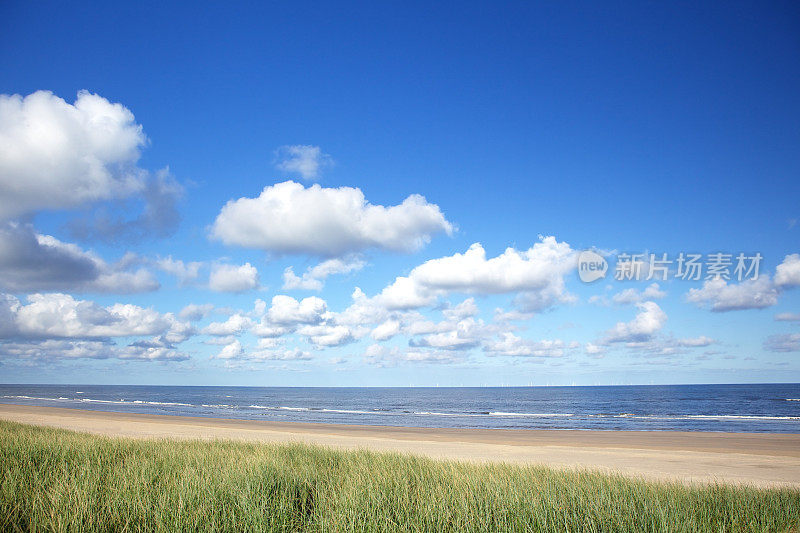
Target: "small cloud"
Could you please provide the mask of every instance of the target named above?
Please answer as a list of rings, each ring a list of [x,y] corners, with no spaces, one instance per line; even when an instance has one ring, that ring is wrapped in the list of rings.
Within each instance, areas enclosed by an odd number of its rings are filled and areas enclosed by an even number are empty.
[[[186,285],[196,280],[199,274],[199,270],[203,266],[203,262],[187,262],[177,259],[173,259],[171,255],[164,258],[160,258],[153,263],[160,270],[176,277],[181,286]]]
[[[209,288],[214,291],[239,293],[257,288],[259,286],[257,269],[248,262],[240,266],[225,264],[218,264],[213,267],[209,279]]]
[[[748,280],[737,284],[729,283],[722,279],[706,280],[702,287],[690,289],[686,296],[687,301],[694,303],[699,306],[709,308],[714,312],[724,312],[751,309],[761,309],[777,304],[779,292],[768,276],[762,276],[755,280]]]
[[[196,304],[188,304],[180,311],[178,316],[184,320],[195,321],[201,320],[207,316],[213,311],[214,307],[212,304],[204,304],[200,305]]]
[[[776,271],[774,279],[776,286],[780,288],[788,288],[800,286],[800,254],[792,254],[786,256],[783,262],[776,267]]]
[[[585,353],[590,356],[596,358],[600,358],[604,357],[605,349],[604,347],[591,343],[586,343],[585,348]]]
[[[284,272],[283,277],[284,282],[283,287],[284,290],[311,290],[318,291],[323,289],[325,280],[330,276],[336,274],[345,274],[361,270],[366,264],[363,260],[357,257],[341,259],[337,258],[327,260],[307,269],[301,276],[296,275],[292,267],[287,267]]]
[[[388,367],[394,367],[399,365],[411,363],[418,364],[456,364],[464,360],[451,352],[435,350],[424,350],[416,349],[402,350],[396,346],[389,348],[379,344],[373,344],[367,347],[362,357],[362,361],[367,364],[383,368]]]
[[[298,175],[305,180],[314,180],[319,177],[322,169],[333,164],[333,161],[329,155],[322,152],[319,146],[305,145],[285,145],[276,150],[276,159],[275,166],[280,170]]]
[[[677,345],[681,347],[703,347],[708,346],[715,343],[714,339],[704,336],[698,336],[700,337],[692,338],[678,339],[676,342]]]
[[[667,319],[666,313],[654,302],[649,301],[638,304],[639,312],[633,320],[629,322],[619,322],[610,330],[606,334],[602,344],[609,344],[622,342],[633,343],[650,341],[656,333],[662,329]]]
[[[666,296],[666,292],[662,291],[657,283],[653,283],[642,291],[632,288],[626,289],[614,295],[612,299],[614,303],[619,305],[636,304],[646,300],[660,299]],[[590,303],[594,303],[592,301],[593,296],[590,300]]]
[[[251,319],[239,313],[230,316],[225,322],[212,322],[201,331],[202,334],[223,337],[239,335],[251,327],[253,323]]]
[[[796,333],[790,334],[779,334],[773,335],[767,338],[764,343],[764,349],[773,352],[795,352],[800,351],[800,334]]]
[[[510,332],[502,332],[497,340],[484,343],[484,351],[487,355],[492,356],[535,357],[562,357],[567,349],[575,348],[576,346],[569,344],[565,344],[561,339],[549,340],[532,340],[519,337]]]
[[[749,279],[739,283],[729,283],[722,279],[706,280],[701,288],[690,289],[686,296],[687,301],[694,303],[701,307],[706,307],[715,312],[722,312],[751,309],[762,309],[777,304],[779,297],[785,290],[800,286],[800,254],[789,254],[776,268],[773,280],[767,275],[762,275],[755,279]]]

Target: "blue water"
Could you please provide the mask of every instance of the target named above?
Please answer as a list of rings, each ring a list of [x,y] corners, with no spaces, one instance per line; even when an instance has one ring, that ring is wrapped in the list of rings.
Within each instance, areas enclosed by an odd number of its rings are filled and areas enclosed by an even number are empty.
[[[47,385],[0,385],[0,403],[50,406],[131,413],[143,413],[262,420],[418,427],[507,428],[609,430],[663,430],[800,433],[800,384],[760,384],[756,385],[704,385],[498,388],[303,388]]]

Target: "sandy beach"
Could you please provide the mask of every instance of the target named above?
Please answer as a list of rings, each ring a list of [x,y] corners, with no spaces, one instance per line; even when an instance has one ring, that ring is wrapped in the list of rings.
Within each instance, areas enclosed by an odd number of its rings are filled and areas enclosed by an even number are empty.
[[[544,465],[559,468],[586,468],[659,480],[676,480],[686,482],[711,482],[742,483],[763,487],[791,486],[800,488],[800,434],[788,434],[527,430],[435,429],[255,421],[161,415],[129,414],[71,409],[0,404],[0,419],[118,437],[172,439],[227,439],[276,443],[301,442],[343,449],[364,449],[418,454],[436,458],[483,462],[488,461]]]

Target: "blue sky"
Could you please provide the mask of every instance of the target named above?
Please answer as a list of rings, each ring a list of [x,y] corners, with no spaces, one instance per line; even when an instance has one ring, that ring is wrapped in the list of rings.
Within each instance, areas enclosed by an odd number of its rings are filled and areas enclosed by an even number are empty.
[[[463,3],[456,5],[347,3],[132,5],[5,2],[0,10],[0,294],[0,371],[7,382],[289,385],[509,385],[798,381],[800,342],[800,98],[800,13],[793,3],[559,3]],[[666,254],[673,260],[681,253],[762,255],[759,280],[675,279],[675,264],[665,280],[616,281],[613,273],[619,253]],[[578,253],[591,248],[611,264],[605,279],[583,284],[577,276]]]

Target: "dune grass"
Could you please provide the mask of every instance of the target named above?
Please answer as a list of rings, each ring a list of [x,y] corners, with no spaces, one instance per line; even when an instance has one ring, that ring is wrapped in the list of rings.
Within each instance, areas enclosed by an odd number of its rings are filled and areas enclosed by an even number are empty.
[[[223,441],[213,442],[115,439],[0,421],[0,531],[540,531],[628,531],[645,532],[688,531],[794,531],[800,524],[800,490],[760,490],[722,485],[698,487],[648,482],[588,472],[568,472],[539,468],[496,464],[482,465],[428,459],[397,454],[337,451],[302,445],[270,445]]]

